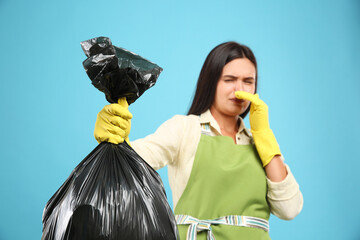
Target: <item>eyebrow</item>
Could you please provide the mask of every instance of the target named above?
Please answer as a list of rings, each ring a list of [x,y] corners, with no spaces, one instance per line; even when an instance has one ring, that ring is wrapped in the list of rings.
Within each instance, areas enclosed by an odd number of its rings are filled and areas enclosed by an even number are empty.
[[[222,77],[227,78],[231,78],[236,79],[237,77],[233,75],[226,75]],[[247,77],[243,79],[247,80],[254,80],[254,78],[252,77]]]

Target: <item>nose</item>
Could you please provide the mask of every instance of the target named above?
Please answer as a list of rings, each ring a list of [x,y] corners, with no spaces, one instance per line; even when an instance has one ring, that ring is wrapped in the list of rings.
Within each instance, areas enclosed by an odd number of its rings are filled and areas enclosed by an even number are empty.
[[[243,82],[241,80],[237,80],[235,86],[235,91],[244,91],[244,89]]]

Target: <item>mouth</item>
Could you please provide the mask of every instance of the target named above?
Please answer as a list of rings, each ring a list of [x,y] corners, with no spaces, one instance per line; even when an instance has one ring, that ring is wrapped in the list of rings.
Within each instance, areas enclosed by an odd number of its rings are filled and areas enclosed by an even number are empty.
[[[233,98],[229,99],[236,104],[241,104],[245,103],[245,100],[241,99]]]

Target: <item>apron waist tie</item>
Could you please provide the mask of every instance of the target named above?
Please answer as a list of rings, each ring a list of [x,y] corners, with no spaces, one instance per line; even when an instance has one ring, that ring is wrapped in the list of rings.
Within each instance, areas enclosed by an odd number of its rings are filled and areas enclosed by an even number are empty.
[[[248,227],[259,228],[265,231],[269,232],[269,225],[268,221],[260,218],[247,216],[233,215],[226,216],[222,217],[212,220],[200,220],[191,216],[187,215],[176,215],[175,217],[177,224],[190,225],[188,229],[187,236],[187,240],[197,240],[197,233],[206,230],[207,232],[207,240],[216,240],[212,232],[211,225],[216,225],[220,224],[236,226]]]

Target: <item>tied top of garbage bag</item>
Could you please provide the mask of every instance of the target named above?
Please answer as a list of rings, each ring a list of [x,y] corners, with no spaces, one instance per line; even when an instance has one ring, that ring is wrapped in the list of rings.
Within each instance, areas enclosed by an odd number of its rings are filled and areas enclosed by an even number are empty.
[[[82,49],[88,58],[82,63],[85,69],[94,86],[105,94],[107,101],[111,103],[117,103],[120,97],[126,97],[129,105],[138,99],[145,91],[154,85],[159,75],[163,69],[157,65],[142,57],[125,49],[113,46],[110,39],[106,37],[98,37],[85,41],[81,42]]]

